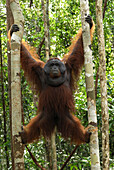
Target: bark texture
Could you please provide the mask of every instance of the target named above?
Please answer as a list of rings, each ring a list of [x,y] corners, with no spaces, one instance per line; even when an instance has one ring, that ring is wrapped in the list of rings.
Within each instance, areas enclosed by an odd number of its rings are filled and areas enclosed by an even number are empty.
[[[49,60],[50,48],[50,42],[49,27],[49,0],[41,0],[42,4],[43,14],[44,25],[45,39],[45,44],[46,56],[46,60]],[[52,135],[51,138],[51,140],[48,140],[48,146],[47,146],[49,153],[49,157],[48,155],[50,163],[50,168],[53,170],[57,170],[57,165],[56,150],[56,145],[55,140],[56,134],[56,130],[55,130]]]
[[[93,70],[92,53],[91,46],[90,31],[90,27],[88,23],[86,22],[85,21],[85,16],[86,18],[89,14],[89,9],[88,0],[80,0],[81,14],[82,26],[83,40],[84,50],[85,64],[85,68],[86,86],[87,96],[88,114],[88,118],[92,133],[90,140],[90,146],[91,164],[91,170],[100,170],[100,166],[99,151],[98,137],[97,126],[97,118],[96,111],[95,94],[94,85]]]
[[[56,145],[55,141],[56,135],[56,127],[51,137],[51,143],[52,157],[52,170],[57,170],[57,163],[56,150]]]
[[[49,41],[50,43],[49,38],[49,13],[48,12],[49,4],[48,0],[41,0],[42,4],[43,14],[44,25],[45,39],[45,43],[46,57],[47,61],[49,58]]]
[[[21,138],[19,135],[19,131],[21,131],[21,123],[22,119],[21,108],[21,92],[20,73],[20,49],[21,39],[23,34],[24,20],[19,4],[19,2],[18,0],[12,1],[14,0],[10,0],[10,7],[13,15],[14,21],[14,23],[18,25],[20,29],[20,31],[12,34],[11,43],[11,108],[12,114],[11,112],[12,124],[12,135],[13,153],[13,161],[14,165],[13,166],[13,170],[24,170],[24,160],[23,153],[24,155],[24,150],[23,146],[21,142]]]
[[[8,64],[8,86],[9,84],[8,89],[9,101],[9,105],[10,111],[9,109],[10,115],[10,129],[12,129],[11,127],[12,123],[11,114],[11,53],[9,52],[10,50],[10,46],[8,42],[7,43],[7,50]],[[7,18],[7,33],[8,31],[9,30],[11,26],[14,22],[12,14],[10,7],[10,0],[6,0],[6,4]],[[14,167],[13,150],[13,146],[12,148],[13,144],[12,146],[12,139],[11,141],[11,153],[12,163],[12,167]],[[11,131],[11,137],[12,135],[12,130]]]
[[[101,98],[101,103],[102,121],[102,159],[103,161],[102,166],[104,170],[108,170],[109,168],[109,118],[108,109],[107,94],[107,90],[106,73],[106,65],[105,48],[105,43],[104,39],[103,24],[102,7],[102,0],[96,0],[96,18],[97,26],[98,42],[99,60],[100,60],[99,71],[100,80]]]

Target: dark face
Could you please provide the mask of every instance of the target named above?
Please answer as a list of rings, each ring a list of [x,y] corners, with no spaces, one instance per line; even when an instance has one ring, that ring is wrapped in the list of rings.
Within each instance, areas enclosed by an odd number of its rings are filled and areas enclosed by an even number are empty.
[[[55,87],[60,85],[64,83],[66,79],[66,68],[64,64],[58,59],[52,59],[50,60],[46,63],[46,64],[44,68],[44,71],[46,76],[46,80],[47,84],[51,86],[55,86]]]

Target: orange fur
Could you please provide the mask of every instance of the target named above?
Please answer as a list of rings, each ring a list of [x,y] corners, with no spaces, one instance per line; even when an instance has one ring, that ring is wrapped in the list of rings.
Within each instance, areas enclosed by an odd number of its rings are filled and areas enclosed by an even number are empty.
[[[38,115],[36,116],[32,119],[31,120],[28,125],[24,127],[24,130],[20,133],[23,143],[30,143],[39,138],[42,134],[47,137],[51,137],[52,134],[56,126],[59,133],[60,132],[65,139],[71,138],[71,141],[76,143],[79,144],[84,143],[89,141],[90,134],[86,131],[89,129],[85,129],[81,124],[80,120],[76,117],[73,114],[75,110],[73,96],[73,92],[75,84],[78,80],[80,71],[84,63],[84,54],[82,38],[82,29],[80,29],[77,35],[73,40],[71,45],[69,48],[69,52],[65,55],[63,60],[62,60],[65,64],[66,68],[66,72],[65,72],[67,76],[64,83],[60,85],[54,87],[49,85],[46,80],[48,78],[44,71],[43,67],[45,66],[45,63],[39,59],[39,57],[36,52],[36,49],[29,46],[27,43],[22,41],[21,48],[21,64],[22,68],[24,71],[25,76],[29,82],[39,95]],[[90,31],[91,35],[91,40],[94,29],[94,24]],[[10,30],[8,34],[9,38],[9,41],[11,41],[10,32]],[[61,75],[61,74],[57,76],[63,77]]]
[[[23,40],[22,41],[22,45],[25,47],[32,57],[33,58],[38,62],[39,62],[41,67],[43,68],[45,64],[43,64],[45,63],[41,61],[39,56],[38,55],[35,47],[31,47],[28,43]],[[8,32],[8,40],[11,48],[11,42],[10,29]]]
[[[10,30],[8,32],[8,40],[11,48],[11,41]]]
[[[63,61],[66,62],[66,61],[71,53],[72,53],[72,51],[74,48],[76,43],[82,35],[82,27],[78,32],[76,36],[72,39],[72,43],[69,47],[69,52],[68,53],[64,55]],[[93,21],[93,25],[90,31],[91,38],[91,42],[93,38],[94,29],[95,31],[95,25]]]
[[[65,62],[68,58],[72,51],[76,43],[82,34],[82,29],[80,29],[77,34],[72,40],[71,42],[73,43],[68,47],[69,51],[68,53],[64,55],[63,61]]]
[[[34,140],[38,139],[41,135],[42,134],[46,137],[51,137],[52,134],[55,128],[56,125],[58,132],[60,132],[65,139],[68,139],[70,136],[71,141],[78,144],[84,143],[85,141],[86,130],[84,128],[81,124],[79,119],[73,115],[71,114],[75,111],[73,97],[71,92],[69,88],[63,85],[61,86],[56,88],[52,87],[49,87],[43,91],[41,93],[39,97],[38,115],[34,117],[26,127],[24,127],[24,134],[22,138],[27,142],[25,143],[30,143]],[[45,112],[42,112],[43,108],[45,108]],[[71,113],[69,111],[70,109]]]
[[[22,43],[29,52],[32,57],[33,58],[37,61],[39,62],[40,61],[41,62],[40,58],[37,53],[36,50],[36,48],[35,47],[31,47],[28,43],[23,40],[22,39]]]

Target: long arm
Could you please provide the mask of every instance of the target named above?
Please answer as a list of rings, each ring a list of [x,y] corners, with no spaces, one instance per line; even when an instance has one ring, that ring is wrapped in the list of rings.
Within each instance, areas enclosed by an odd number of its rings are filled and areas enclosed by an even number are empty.
[[[70,49],[68,53],[64,56],[63,60],[67,66],[71,69],[71,72],[72,70],[74,74],[72,78],[76,77],[74,78],[77,80],[81,69],[84,63],[84,51],[83,47],[82,34],[82,29],[80,29],[78,33],[72,42],[71,46],[68,48]],[[94,30],[94,24],[92,19],[89,15],[86,19],[87,22],[89,23],[90,27],[91,41],[92,39],[92,38]]]
[[[24,69],[24,74],[28,81],[32,86],[35,90],[35,91],[40,92],[42,88],[42,83],[41,79],[42,81],[43,72],[43,68],[44,64],[41,60],[33,58],[25,46],[25,45],[22,44],[21,47],[21,64],[23,71]]]
[[[36,56],[38,59],[38,55],[34,53],[35,50],[30,48],[28,44],[24,42],[21,45],[21,64],[22,68],[24,71],[25,76],[34,89],[38,92],[40,92],[40,91],[42,87],[42,83],[41,83],[43,72],[44,63],[40,60],[35,58]],[[11,28],[8,34],[9,42],[11,38],[13,32],[19,31],[19,30],[18,26],[14,24]]]

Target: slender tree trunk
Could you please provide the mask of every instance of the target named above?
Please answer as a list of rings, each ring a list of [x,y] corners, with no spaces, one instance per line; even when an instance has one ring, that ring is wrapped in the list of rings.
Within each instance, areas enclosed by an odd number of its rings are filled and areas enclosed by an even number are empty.
[[[51,148],[52,152],[51,150],[52,156],[51,154],[52,158],[52,170],[57,170],[57,163],[56,150],[56,141],[55,143],[56,135],[56,127],[51,137]]]
[[[18,25],[20,29],[21,30],[17,33],[13,33],[11,40],[11,108],[12,114],[11,112],[12,124],[12,135],[13,153],[13,161],[14,165],[13,166],[13,170],[24,170],[24,160],[23,153],[24,155],[24,150],[23,146],[21,142],[21,138],[19,135],[19,131],[21,131],[21,123],[22,119],[21,110],[21,92],[20,73],[20,48],[21,40],[23,33],[24,19],[19,5],[19,1],[16,1],[10,0],[10,6],[13,16],[14,19],[14,23]]]
[[[50,48],[50,43],[49,28],[49,0],[42,0],[42,2],[43,16],[44,24],[45,38],[45,42],[46,56],[46,60],[50,59],[49,58]],[[51,137],[51,142],[49,139],[48,142],[49,158],[50,160],[50,168],[53,170],[57,170],[57,165],[56,150],[55,138],[56,136],[56,127]]]
[[[42,4],[43,14],[44,25],[45,39],[45,43],[46,57],[47,61],[49,58],[49,41],[50,43],[49,38],[49,15],[48,17],[49,13],[48,12],[49,4],[48,0],[41,0]]]
[[[8,51],[10,51],[10,47],[8,41],[7,43],[7,49],[8,53],[7,51],[8,65],[8,86],[9,100],[9,110],[10,116],[9,114],[10,118],[10,130],[11,128],[12,123],[11,119],[12,121],[11,116],[11,53]],[[6,0],[6,5],[7,19],[7,33],[8,31],[9,30],[11,26],[14,22],[12,14],[10,7],[10,1],[8,0]],[[14,163],[13,160],[14,162],[13,155],[13,147],[12,146],[13,146],[11,143],[11,154],[12,162],[12,167],[13,167],[14,167]],[[11,137],[12,135],[12,129],[11,131]],[[11,142],[12,144],[12,139]],[[13,169],[14,169],[14,168],[11,168]]]
[[[96,76],[95,89],[95,97],[97,97],[97,88],[99,76],[99,66],[96,74]],[[105,0],[104,4],[103,15],[103,20],[105,16],[105,13],[107,5],[107,0]]]
[[[91,164],[91,170],[100,170],[100,166],[99,151],[98,137],[97,126],[97,119],[96,110],[95,95],[94,84],[93,71],[92,54],[91,46],[90,31],[90,27],[88,23],[86,21],[85,23],[85,18],[89,13],[89,9],[88,0],[80,0],[81,14],[82,23],[83,41],[84,49],[85,65],[85,69],[86,85],[87,97],[88,113],[88,117],[89,123],[91,126],[92,136],[91,134],[90,141],[90,146]]]
[[[102,121],[102,157],[103,163],[102,165],[104,170],[108,170],[109,168],[109,119],[108,108],[107,95],[107,91],[106,74],[106,66],[105,49],[104,35],[103,28],[103,23],[102,6],[102,0],[96,0],[96,16],[97,26],[98,42],[98,46],[100,62],[99,70],[100,80],[101,98],[101,103]]]
[[[1,79],[2,93],[2,100],[3,112],[4,126],[4,138],[5,148],[6,160],[7,170],[9,167],[9,157],[7,145],[7,132],[6,125],[7,123],[6,120],[7,122],[6,117],[6,109],[5,104],[4,89],[4,82],[3,73],[3,69],[2,54],[2,40],[1,42],[2,38],[2,34],[1,36],[2,30],[0,30],[0,54],[1,68]],[[0,29],[1,27],[1,22],[0,24]]]
[[[48,38],[48,42],[49,54],[50,56],[50,31],[48,30],[50,30],[49,17],[49,0],[46,0],[46,12],[47,26]]]
[[[46,60],[50,59],[49,58],[49,40],[48,35],[49,37],[48,30],[48,25],[47,21],[48,15],[47,17],[48,11],[47,13],[48,9],[48,6],[45,5],[47,5],[46,1],[48,0],[41,0],[43,13],[44,28],[45,40],[45,44],[46,56]],[[47,153],[46,151],[47,155],[48,153],[47,158],[48,162],[49,160],[49,166],[48,164],[49,169],[52,169],[52,164],[51,149],[51,140],[47,139],[46,144]]]

